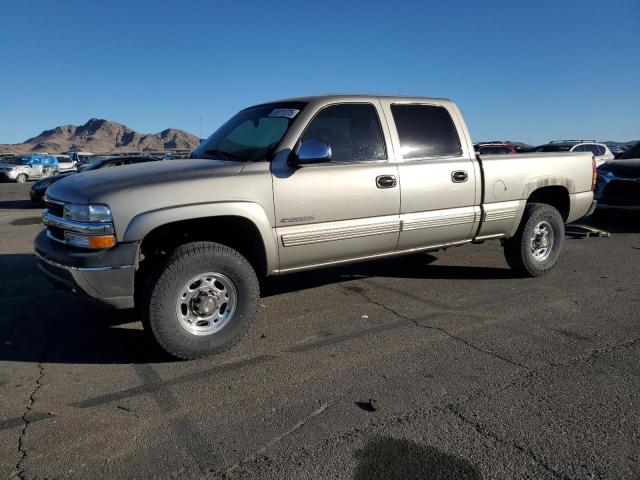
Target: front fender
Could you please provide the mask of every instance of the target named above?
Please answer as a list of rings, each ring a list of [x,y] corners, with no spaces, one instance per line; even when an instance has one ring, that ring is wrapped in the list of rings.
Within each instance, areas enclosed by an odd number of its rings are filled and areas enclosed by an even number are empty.
[[[130,222],[125,231],[122,241],[129,242],[142,241],[144,237],[154,229],[167,224],[184,220],[225,216],[233,216],[245,218],[253,223],[260,233],[265,247],[267,274],[270,274],[278,269],[278,255],[277,242],[274,230],[264,209],[259,204],[251,202],[221,202],[217,203],[207,203],[187,205],[165,208],[146,212],[136,215]]]

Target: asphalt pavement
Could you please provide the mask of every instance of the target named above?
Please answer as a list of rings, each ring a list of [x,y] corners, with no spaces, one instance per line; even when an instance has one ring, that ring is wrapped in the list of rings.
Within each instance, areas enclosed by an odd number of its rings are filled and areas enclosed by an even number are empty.
[[[0,478],[152,478],[345,479],[639,479],[640,471],[640,218],[628,216],[607,220],[611,238],[568,239],[556,269],[545,278],[519,279],[508,269],[498,242],[281,277],[264,281],[257,319],[248,334],[228,353],[195,361],[174,361],[162,353],[145,333],[135,313],[104,310],[50,287],[37,270],[31,244],[40,228],[39,211],[27,199],[28,185],[0,183]]]

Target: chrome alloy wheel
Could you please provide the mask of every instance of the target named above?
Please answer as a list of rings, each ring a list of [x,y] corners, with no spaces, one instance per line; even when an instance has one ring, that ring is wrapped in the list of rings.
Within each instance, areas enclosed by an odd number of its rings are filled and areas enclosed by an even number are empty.
[[[214,334],[222,330],[234,315],[237,303],[237,291],[230,279],[219,273],[209,272],[197,275],[185,284],[179,292],[176,304],[176,313],[182,327],[191,334],[201,336]]]
[[[555,232],[552,225],[547,221],[541,221],[535,226],[531,240],[531,251],[534,258],[538,261],[543,261],[547,259],[552,252],[555,242]]]

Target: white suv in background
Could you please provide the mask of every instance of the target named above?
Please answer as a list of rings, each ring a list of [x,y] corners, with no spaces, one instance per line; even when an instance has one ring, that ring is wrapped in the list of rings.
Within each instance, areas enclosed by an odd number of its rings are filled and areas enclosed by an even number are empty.
[[[556,140],[550,142],[547,144],[536,147],[535,151],[540,152],[591,152],[595,157],[596,165],[599,166],[606,162],[614,159],[614,156],[610,149],[605,144],[596,142],[595,140]]]
[[[59,167],[60,172],[71,171],[76,170],[76,162],[71,159],[69,155],[55,155],[58,161]]]

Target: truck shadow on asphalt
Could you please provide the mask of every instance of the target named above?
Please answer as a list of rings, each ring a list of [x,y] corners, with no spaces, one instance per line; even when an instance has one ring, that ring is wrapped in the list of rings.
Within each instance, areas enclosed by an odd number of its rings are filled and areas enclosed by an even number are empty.
[[[409,479],[440,480],[448,479],[465,480],[481,480],[482,476],[477,469],[466,460],[444,452],[432,446],[424,446],[412,441],[387,437],[374,437],[361,449],[356,452],[355,456],[358,463],[354,473],[354,480],[405,480]]]
[[[3,274],[0,283],[0,361],[101,364],[122,364],[172,361],[171,357],[162,351],[141,327],[137,314],[133,311],[119,311],[104,309],[75,297],[62,290],[52,287],[37,268],[34,254],[15,254],[11,255],[0,255],[0,270]]]
[[[43,209],[44,207],[37,204],[28,200],[4,200],[0,202],[0,209]]]
[[[449,265],[432,265],[439,258],[431,254],[420,253],[379,260],[352,264],[344,266],[290,274],[264,279],[261,285],[261,296],[266,297],[348,281],[360,278],[393,278],[475,280],[508,279],[517,277],[505,264],[505,268]]]

